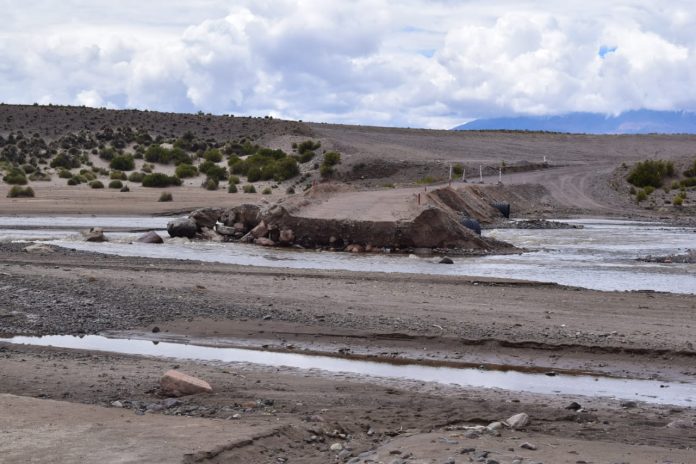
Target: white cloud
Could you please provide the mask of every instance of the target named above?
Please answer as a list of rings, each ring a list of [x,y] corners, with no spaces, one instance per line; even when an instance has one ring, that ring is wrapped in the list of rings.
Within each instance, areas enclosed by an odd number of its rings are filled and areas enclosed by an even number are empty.
[[[668,10],[646,0],[603,2],[595,0],[552,2],[417,0],[395,0],[330,2],[318,0],[241,0],[231,8],[226,0],[197,1],[195,9],[185,0],[121,1],[117,6],[104,0],[27,0],[21,4],[0,0],[0,7],[9,17],[0,33],[0,99],[7,102],[43,102],[239,114],[272,115],[297,119],[409,126],[448,127],[472,118],[517,113],[554,114],[572,111],[615,113],[636,108],[696,110],[696,18],[687,0],[672,2]],[[600,57],[600,47],[616,49]]]

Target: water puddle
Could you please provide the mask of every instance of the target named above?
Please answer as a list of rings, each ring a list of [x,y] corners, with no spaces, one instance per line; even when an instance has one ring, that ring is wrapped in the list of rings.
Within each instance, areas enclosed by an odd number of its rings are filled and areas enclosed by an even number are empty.
[[[303,369],[314,369],[335,373],[345,373],[376,377],[438,383],[465,387],[497,389],[540,394],[556,394],[611,398],[642,401],[649,403],[691,406],[696,399],[696,385],[681,383],[665,383],[656,381],[613,378],[585,375],[570,375],[558,374],[553,376],[513,371],[486,370],[469,368],[435,367],[416,364],[393,364],[386,362],[355,360],[325,356],[284,353],[237,348],[227,348],[137,339],[122,339],[91,335],[81,337],[65,336],[25,337],[21,336],[0,340],[9,343],[89,350],[190,360],[259,364],[269,366],[282,366]]]

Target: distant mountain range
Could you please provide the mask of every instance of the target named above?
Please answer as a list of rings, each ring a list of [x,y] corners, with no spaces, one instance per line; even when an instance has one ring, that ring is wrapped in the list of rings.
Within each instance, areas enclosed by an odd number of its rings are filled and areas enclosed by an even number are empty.
[[[536,131],[591,134],[647,134],[651,133],[668,134],[696,134],[696,112],[637,110],[623,113],[618,116],[610,116],[594,113],[572,113],[556,116],[526,116],[480,119],[455,127],[454,130],[499,130]]]

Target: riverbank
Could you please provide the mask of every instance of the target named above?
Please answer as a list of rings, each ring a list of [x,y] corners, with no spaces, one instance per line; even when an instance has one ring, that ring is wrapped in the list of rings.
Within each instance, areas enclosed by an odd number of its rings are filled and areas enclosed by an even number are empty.
[[[647,292],[602,292],[545,284],[494,279],[337,271],[279,269],[117,256],[62,250],[43,255],[23,253],[18,245],[4,245],[0,259],[2,335],[89,334],[105,330],[140,331],[154,335],[236,340],[261,349],[298,353],[305,350],[327,354],[438,363],[498,364],[520,369],[537,368],[541,372],[581,371],[622,377],[696,382],[691,334],[696,321],[692,296]],[[590,442],[601,442],[616,460],[629,458],[631,463],[654,462],[658,454],[675,462],[689,462],[693,452],[685,449],[694,438],[694,429],[666,427],[669,423],[694,419],[690,408],[623,403],[619,400],[465,388],[400,380],[375,381],[355,376],[254,365],[172,361],[86,351],[2,344],[0,392],[113,408],[116,400],[133,421],[151,404],[160,402],[156,380],[171,366],[210,381],[216,392],[183,398],[181,406],[154,413],[200,417],[235,421],[273,433],[232,451],[221,451],[207,462],[245,455],[247,463],[265,463],[282,456],[290,462],[327,463],[340,453],[329,446],[337,442],[350,448],[343,462],[366,452],[388,456],[391,448],[414,454],[408,462],[448,458],[469,459],[459,452],[472,447],[501,462],[512,462],[515,456],[540,462],[591,462],[595,448]],[[533,418],[529,428],[519,431],[503,430],[500,437],[467,438],[459,427],[486,424],[525,411]],[[573,400],[584,406],[581,412],[565,409]],[[533,442],[537,451],[519,449],[523,441]]]

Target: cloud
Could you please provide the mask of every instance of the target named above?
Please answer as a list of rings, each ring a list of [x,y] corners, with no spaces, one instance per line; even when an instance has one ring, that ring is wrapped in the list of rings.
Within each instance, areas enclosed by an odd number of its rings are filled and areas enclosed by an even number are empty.
[[[193,8],[184,0],[122,1],[117,8],[104,0],[89,1],[28,0],[22,3],[0,2],[10,18],[0,36],[0,101],[23,103],[43,102],[163,110],[265,115],[332,122],[448,128],[471,118],[517,114],[557,114],[572,111],[590,111],[611,114],[638,108],[696,110],[696,35],[696,17],[687,1],[677,1],[667,10],[645,0],[606,2],[591,0],[565,2],[562,7],[550,0],[531,3],[508,1],[394,0],[330,2],[315,0],[241,0],[231,5],[224,0],[202,0]]]

